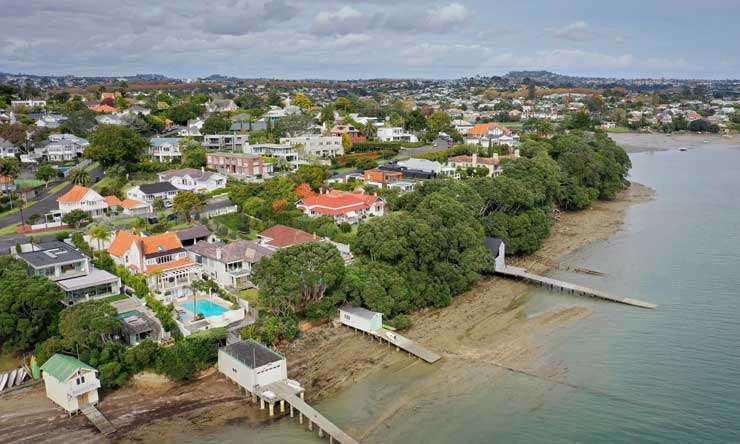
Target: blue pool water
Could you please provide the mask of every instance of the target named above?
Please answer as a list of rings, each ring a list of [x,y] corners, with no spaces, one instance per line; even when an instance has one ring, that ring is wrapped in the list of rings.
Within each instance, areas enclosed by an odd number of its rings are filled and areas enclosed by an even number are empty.
[[[188,301],[182,304],[182,307],[191,312],[194,313],[200,314],[206,317],[217,316],[222,314],[229,310],[223,307],[208,300],[198,300],[197,305],[192,301]]]

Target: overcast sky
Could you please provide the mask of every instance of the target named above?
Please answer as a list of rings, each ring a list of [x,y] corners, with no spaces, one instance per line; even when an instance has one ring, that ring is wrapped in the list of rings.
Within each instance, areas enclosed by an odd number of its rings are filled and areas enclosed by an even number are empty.
[[[139,73],[159,73],[176,77],[198,77],[216,73],[244,77],[313,78],[346,79],[392,77],[454,78],[463,76],[503,74],[511,70],[545,69],[565,74],[630,77],[740,78],[740,0],[441,0],[402,1],[374,0],[336,2],[325,0],[182,0],[163,2],[145,0],[0,0],[0,72],[23,72],[35,74],[128,75]]]

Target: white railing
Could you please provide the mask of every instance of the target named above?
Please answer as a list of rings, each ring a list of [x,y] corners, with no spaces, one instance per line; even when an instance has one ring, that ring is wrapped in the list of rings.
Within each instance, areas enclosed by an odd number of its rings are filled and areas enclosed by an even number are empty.
[[[96,379],[91,382],[87,382],[83,384],[73,386],[68,389],[68,396],[75,397],[81,394],[100,388],[100,381]]]

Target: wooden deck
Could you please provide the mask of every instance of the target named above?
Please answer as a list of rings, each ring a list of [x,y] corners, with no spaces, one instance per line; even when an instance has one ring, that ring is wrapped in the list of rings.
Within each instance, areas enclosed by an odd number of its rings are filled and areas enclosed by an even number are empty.
[[[83,414],[90,420],[101,433],[107,436],[115,433],[116,429],[114,425],[94,406],[90,404],[84,406],[80,409]]]
[[[530,273],[525,268],[513,267],[508,266],[503,268],[497,268],[495,273],[507,276],[522,279],[526,281],[538,284],[551,289],[577,294],[580,294],[605,300],[648,309],[655,309],[657,305],[631,298],[612,295],[606,292],[541,276]]]
[[[324,434],[328,435],[330,442],[336,441],[342,444],[360,444],[354,439],[322,415],[307,403],[295,394],[295,390],[284,381],[280,381],[269,385],[265,388],[275,393],[277,397],[288,403],[290,407],[299,411],[309,422],[309,430],[312,430],[314,424],[319,430],[319,436],[323,437]]]
[[[369,334],[376,336],[378,339],[386,341],[392,345],[404,350],[411,354],[420,358],[428,363],[433,363],[439,360],[441,357],[437,354],[422,346],[414,341],[403,336],[395,332],[382,328]]]

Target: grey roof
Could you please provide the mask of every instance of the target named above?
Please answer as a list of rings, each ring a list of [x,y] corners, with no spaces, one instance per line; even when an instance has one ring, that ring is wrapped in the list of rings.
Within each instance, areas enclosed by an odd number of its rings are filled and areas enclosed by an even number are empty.
[[[266,121],[261,120],[250,123],[248,122],[236,122],[231,125],[230,131],[238,131],[245,130],[247,131],[264,130],[268,127]]]
[[[35,245],[36,251],[27,252],[18,254],[19,257],[34,267],[45,267],[50,265],[59,264],[83,260],[86,256],[73,247],[63,242],[57,241],[48,242]]]
[[[220,242],[211,243],[209,242],[200,242],[188,248],[192,252],[225,263],[233,262],[242,260],[251,263],[255,263],[260,261],[262,257],[271,256],[276,252],[259,244],[257,241],[238,240],[227,244]],[[221,260],[217,258],[219,248],[221,251]]]
[[[169,182],[157,182],[159,183],[147,184],[143,184],[139,186],[140,190],[145,194],[156,194],[168,192],[173,191],[179,191],[176,187]]]
[[[179,230],[174,232],[181,241],[186,240],[191,240],[210,236],[212,233],[208,228],[201,224],[197,224],[192,227]]]
[[[93,268],[90,273],[84,276],[58,281],[57,283],[64,291],[71,291],[108,283],[117,282],[119,278],[116,276],[104,270]]]
[[[223,208],[234,206],[236,205],[228,199],[209,199],[206,203],[201,213],[212,211]]]
[[[193,168],[185,168],[183,169],[169,170],[160,174],[160,179],[167,181],[174,177],[186,176],[187,175],[194,179],[199,180],[208,180],[212,175],[217,174],[212,172]]]
[[[357,307],[347,303],[344,303],[340,308],[340,310],[362,318],[368,320],[372,320],[379,312],[374,312],[369,310],[362,307]]]
[[[160,337],[160,328],[158,322],[150,317],[147,313],[133,309],[133,311],[119,314],[118,318],[122,320],[121,330],[126,334],[131,335],[146,332],[155,332],[155,337]]]
[[[252,340],[247,340],[234,343],[226,346],[220,349],[226,353],[244,364],[248,367],[252,369],[258,368],[271,363],[281,361],[284,357],[261,344]]]

